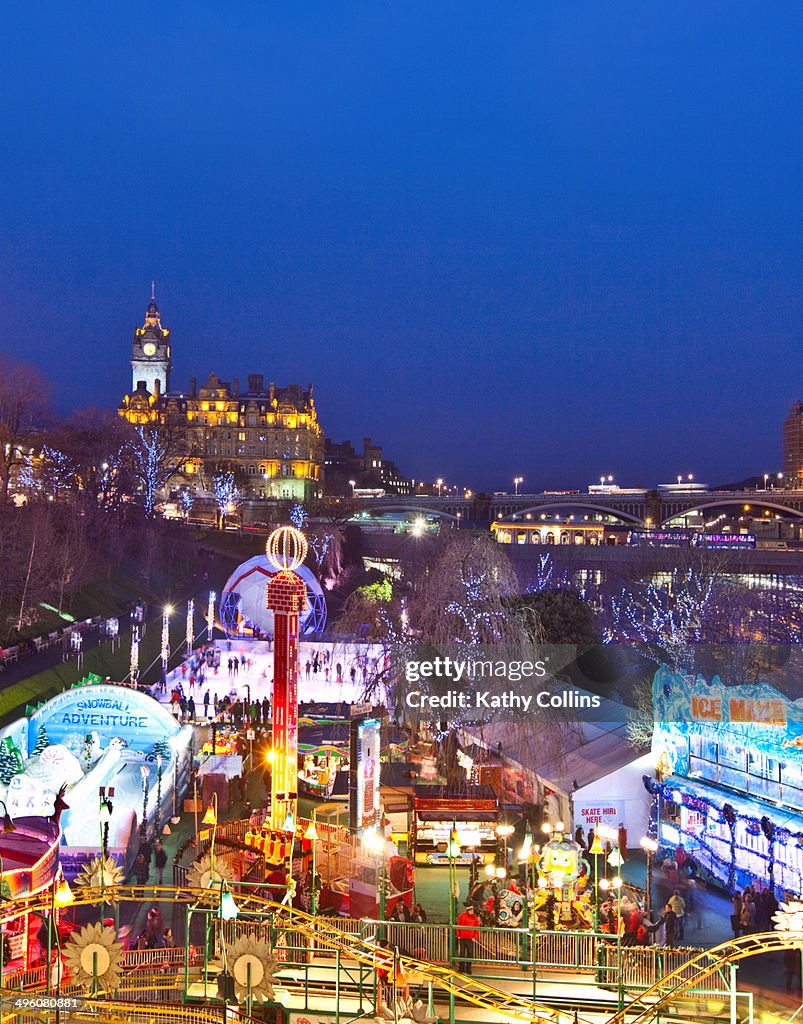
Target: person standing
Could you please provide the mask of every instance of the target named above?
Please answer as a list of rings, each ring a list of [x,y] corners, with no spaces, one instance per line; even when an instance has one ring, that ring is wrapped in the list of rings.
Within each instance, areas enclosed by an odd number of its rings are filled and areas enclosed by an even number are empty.
[[[665,946],[670,947],[674,946],[678,936],[677,932],[678,918],[670,903],[667,903],[664,914],[659,923],[663,923],[665,930]]]
[[[167,863],[167,854],[160,840],[157,840],[154,852],[154,861],[158,874],[158,883],[161,887],[163,884],[164,870]]]
[[[456,930],[458,963],[463,974],[471,975],[473,970],[474,945],[479,935],[480,922],[471,903],[467,903],[464,910],[458,917]]]
[[[585,842],[584,831],[582,826],[577,826],[574,837],[575,842],[582,848],[585,849]]]
[[[756,915],[755,912],[755,905],[752,897],[749,893],[745,893],[742,904],[740,919],[741,928],[744,935],[748,935],[754,931]]]
[[[686,906],[685,901],[681,895],[680,890],[676,889],[668,902],[668,904],[676,916],[676,928],[677,938],[682,940],[684,936],[684,919]]]
[[[619,851],[623,862],[627,859],[628,836],[626,827],[625,827],[623,822],[619,822],[617,837]]]
[[[138,855],[134,864],[133,872],[136,878],[138,885],[143,886],[147,883],[149,874],[149,867],[144,855],[141,851]]]

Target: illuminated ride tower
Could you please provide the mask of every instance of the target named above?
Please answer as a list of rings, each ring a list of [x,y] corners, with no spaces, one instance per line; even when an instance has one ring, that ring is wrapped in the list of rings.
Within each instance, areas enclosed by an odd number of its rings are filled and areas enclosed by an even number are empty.
[[[271,861],[278,863],[284,860],[287,846],[291,851],[296,822],[298,783],[298,663],[299,617],[306,605],[306,586],[294,570],[302,564],[307,554],[307,541],[300,531],[288,525],[275,530],[267,538],[267,557],[277,571],[267,584],[267,608],[274,612],[274,674],[273,697],[273,759],[269,828],[276,841]]]

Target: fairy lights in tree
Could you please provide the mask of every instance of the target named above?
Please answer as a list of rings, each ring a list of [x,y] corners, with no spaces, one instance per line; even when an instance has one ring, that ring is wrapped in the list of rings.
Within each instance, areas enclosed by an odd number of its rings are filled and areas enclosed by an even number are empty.
[[[139,648],[140,640],[138,627],[135,624],[132,628],[130,659],[130,666],[129,677],[133,685],[136,685],[139,672]]]
[[[711,605],[716,581],[714,575],[702,575],[691,568],[673,570],[668,579],[662,582],[650,581],[642,588],[627,587],[610,600],[608,623],[603,632],[604,642],[629,641],[636,640],[661,651],[671,664],[681,667],[691,667],[692,647],[703,639],[706,613]]]
[[[191,655],[194,643],[194,599],[189,599],[187,607],[186,637],[187,655]]]
[[[303,530],[306,524],[307,516],[305,509],[300,503],[294,502],[291,508],[289,516],[291,522],[296,529]]]
[[[206,622],[207,620],[207,642],[212,642],[214,634],[215,616],[215,607],[216,595],[214,591],[210,591],[209,595]]]
[[[138,439],[131,449],[136,473],[142,486],[146,518],[151,518],[154,512],[157,492],[165,479],[165,462],[168,455],[169,446],[156,430],[149,430],[139,427],[136,432]]]
[[[170,656],[169,629],[169,621],[172,611],[172,607],[168,605],[163,610],[161,644],[161,656],[163,671],[166,672]]]
[[[188,518],[194,502],[194,495],[188,488],[182,488],[178,495],[177,502],[180,510],[185,519]]]
[[[240,493],[236,485],[234,476],[231,472],[215,474],[212,479],[212,489],[221,519],[221,527],[225,524],[226,516],[236,511],[241,501]]]

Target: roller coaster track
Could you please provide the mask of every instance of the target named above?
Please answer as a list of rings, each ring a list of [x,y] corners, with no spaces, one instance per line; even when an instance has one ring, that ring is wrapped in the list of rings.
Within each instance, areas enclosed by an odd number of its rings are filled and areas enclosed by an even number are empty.
[[[769,932],[742,936],[701,952],[695,957],[668,974],[611,1018],[608,1024],[644,1024],[655,1019],[670,1004],[685,992],[701,984],[707,978],[733,963],[757,955],[791,949],[800,950],[803,943],[803,934],[787,932]]]
[[[568,1012],[534,1002],[525,996],[496,989],[446,966],[419,961],[401,954],[397,961],[405,973],[414,973],[425,983],[431,983],[434,989],[479,1008],[532,1024],[590,1024],[587,1020]],[[249,913],[270,915],[274,925],[289,929],[372,969],[377,966],[377,948],[360,937],[344,932],[325,918],[312,916],[302,911],[276,903],[244,888],[236,892],[240,918],[247,918]],[[143,886],[120,886],[112,888],[75,888],[75,905],[82,906],[116,902],[168,902],[193,905],[201,909],[218,909],[220,896],[216,890]],[[8,901],[3,905],[3,917],[8,918],[27,912],[41,912],[49,909],[50,896],[46,893],[37,897]],[[94,1015],[96,1007],[105,1014],[110,1008],[124,1005],[89,998],[89,1019],[100,1020]],[[120,1016],[104,1016],[102,1020],[121,1021],[127,1017],[121,1012]],[[0,997],[11,998],[19,993],[0,991]]]

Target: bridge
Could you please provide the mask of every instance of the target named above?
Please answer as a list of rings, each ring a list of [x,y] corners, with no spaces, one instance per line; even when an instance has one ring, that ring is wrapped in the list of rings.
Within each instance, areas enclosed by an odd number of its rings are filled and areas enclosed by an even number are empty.
[[[803,490],[776,488],[729,491],[675,488],[671,490],[618,489],[602,492],[551,491],[532,494],[473,494],[469,497],[443,496],[400,496],[368,497],[357,500],[358,514],[365,511],[372,518],[398,514],[435,519],[454,526],[489,527],[493,521],[547,515],[559,517],[578,514],[640,528],[659,528],[682,516],[697,512],[704,517],[717,511],[746,513],[753,518],[774,517],[803,521]]]

